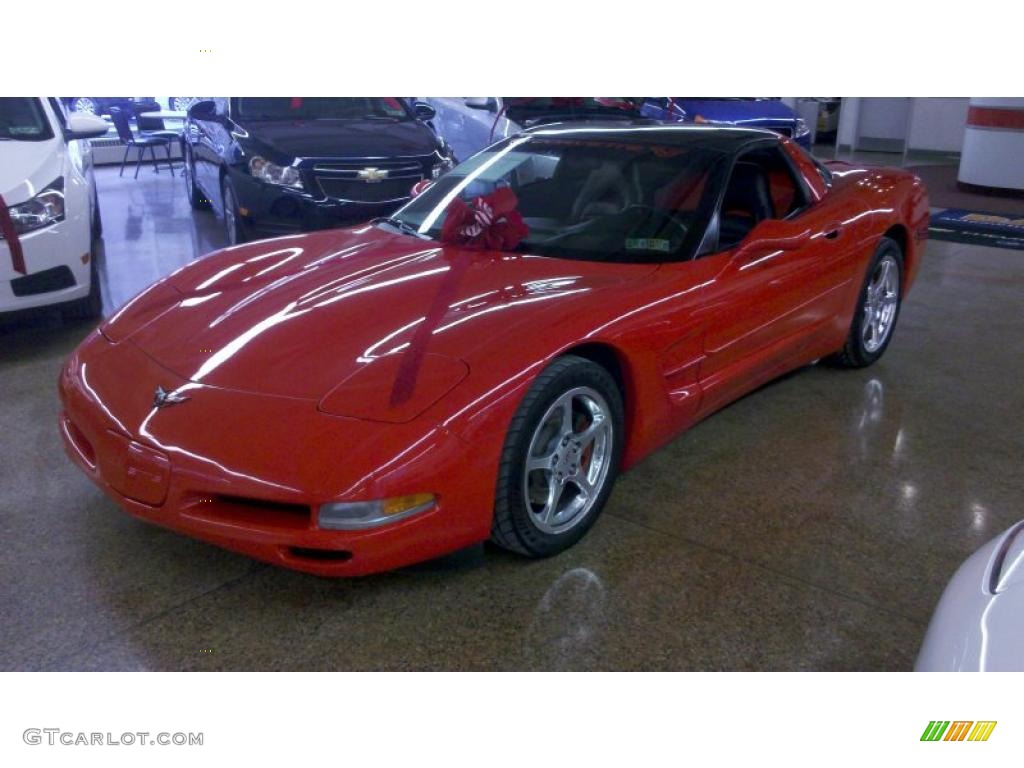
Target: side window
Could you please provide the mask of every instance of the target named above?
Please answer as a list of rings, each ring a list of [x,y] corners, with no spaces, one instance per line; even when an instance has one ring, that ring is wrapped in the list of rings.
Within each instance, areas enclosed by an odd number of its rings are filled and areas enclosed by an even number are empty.
[[[802,185],[798,183],[790,165],[778,147],[773,146],[752,150],[741,155],[734,166],[727,185],[720,210],[719,227],[719,250],[735,247],[763,219],[783,219],[795,214],[807,205],[806,193]]]

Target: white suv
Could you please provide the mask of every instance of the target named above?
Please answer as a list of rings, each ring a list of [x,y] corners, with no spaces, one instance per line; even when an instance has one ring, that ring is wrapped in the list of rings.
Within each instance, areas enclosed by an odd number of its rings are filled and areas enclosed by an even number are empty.
[[[60,303],[67,314],[74,316],[97,316],[102,309],[93,244],[101,232],[90,146],[84,139],[105,135],[109,127],[100,117],[79,114],[66,116],[57,99],[29,97],[0,98],[0,313]]]

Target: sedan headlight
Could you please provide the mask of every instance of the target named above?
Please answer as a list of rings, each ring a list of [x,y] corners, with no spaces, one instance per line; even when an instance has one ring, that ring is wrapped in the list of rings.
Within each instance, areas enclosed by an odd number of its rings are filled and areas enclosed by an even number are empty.
[[[797,118],[793,133],[793,138],[798,139],[810,134],[810,129],[805,120],[801,118]]]
[[[23,203],[8,208],[16,232],[20,235],[47,227],[65,219],[64,178],[60,177],[34,197]]]
[[[298,170],[291,166],[281,166],[271,162],[260,156],[253,156],[249,162],[249,169],[252,176],[268,183],[298,189],[303,189],[302,180]]]
[[[318,526],[322,529],[345,530],[358,530],[376,527],[410,517],[433,507],[436,500],[434,495],[422,493],[373,501],[332,503],[322,505],[318,512]]]
[[[454,167],[455,163],[452,157],[448,156],[437,162],[432,169],[431,178],[435,180]]]

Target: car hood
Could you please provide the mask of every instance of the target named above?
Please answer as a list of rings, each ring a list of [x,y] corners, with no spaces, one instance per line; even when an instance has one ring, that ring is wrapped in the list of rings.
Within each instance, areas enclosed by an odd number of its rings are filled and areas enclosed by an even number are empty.
[[[438,149],[438,139],[428,127],[417,121],[367,120],[287,120],[249,121],[244,126],[251,142],[259,143],[282,155],[292,158],[345,158],[364,159],[427,155]]]
[[[59,139],[54,138],[46,141],[0,141],[0,192],[8,206],[17,205],[31,198],[61,175],[63,171]]]
[[[1024,648],[1020,642],[1024,630],[1024,520],[993,539],[970,556],[960,567],[947,586],[931,620],[914,669],[920,671],[1024,671]]]
[[[387,233],[373,226],[268,240],[221,251],[183,269],[140,295],[103,326],[103,334],[115,342],[129,341],[178,376],[202,384],[270,395],[319,400],[342,381],[350,381],[361,396],[423,371],[425,377],[454,386],[467,369],[451,361],[470,360],[475,349],[484,345],[507,345],[509,355],[537,355],[527,342],[551,326],[549,313],[574,312],[597,291],[642,278],[658,267],[650,265],[602,264],[440,246],[437,242]],[[588,311],[596,312],[601,302],[588,301]]]
[[[673,100],[685,111],[688,120],[694,120],[698,115],[708,121],[734,123],[741,125],[745,123],[774,122],[774,123],[793,122],[796,118],[794,112],[781,100],[715,99],[701,99],[679,98]]]

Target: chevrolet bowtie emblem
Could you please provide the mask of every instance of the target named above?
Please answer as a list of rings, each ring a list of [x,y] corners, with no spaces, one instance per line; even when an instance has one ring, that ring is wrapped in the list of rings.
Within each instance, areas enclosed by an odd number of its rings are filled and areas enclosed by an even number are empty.
[[[158,409],[181,403],[191,399],[187,396],[165,391],[162,387],[158,386],[154,392],[153,407]]]
[[[357,175],[359,179],[371,183],[376,183],[388,178],[388,170],[384,169],[379,169],[375,167],[368,167],[358,171]]]

